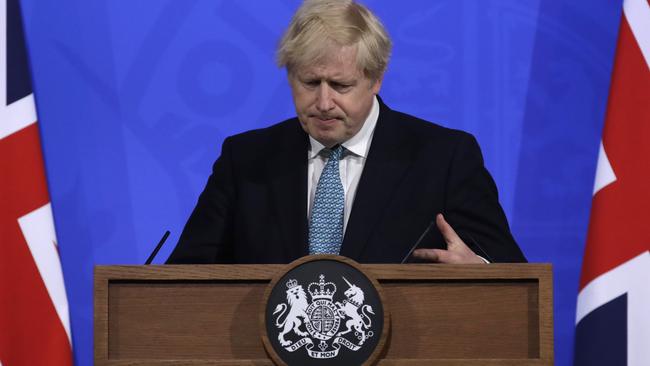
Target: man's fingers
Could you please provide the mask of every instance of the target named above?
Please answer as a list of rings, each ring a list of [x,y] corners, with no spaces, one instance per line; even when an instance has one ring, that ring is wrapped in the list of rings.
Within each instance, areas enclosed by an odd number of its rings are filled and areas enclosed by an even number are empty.
[[[436,215],[436,223],[438,228],[447,244],[447,250],[437,249],[427,249],[421,248],[414,251],[412,256],[429,262],[444,263],[466,264],[473,263],[479,263],[483,264],[486,262],[480,258],[465,244],[455,231],[444,218],[442,214]]]
[[[413,256],[416,258],[435,263],[458,264],[485,264],[486,262],[469,250],[465,252],[459,252],[451,250],[433,249],[418,249],[413,252]]]
[[[443,215],[439,213],[436,217],[436,224],[444,239],[447,244],[458,243],[456,242],[462,241],[455,231],[451,226],[445,219]]]
[[[418,249],[413,252],[413,256],[419,259],[426,260],[424,261],[444,263],[446,262],[444,260],[448,255],[447,251],[439,249]]]

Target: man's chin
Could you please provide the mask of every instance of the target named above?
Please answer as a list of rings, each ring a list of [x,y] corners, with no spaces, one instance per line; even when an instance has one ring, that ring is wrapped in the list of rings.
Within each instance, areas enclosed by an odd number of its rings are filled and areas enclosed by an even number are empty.
[[[328,148],[341,143],[345,140],[339,136],[337,136],[329,134],[317,133],[313,133],[315,134],[310,134],[313,138]]]

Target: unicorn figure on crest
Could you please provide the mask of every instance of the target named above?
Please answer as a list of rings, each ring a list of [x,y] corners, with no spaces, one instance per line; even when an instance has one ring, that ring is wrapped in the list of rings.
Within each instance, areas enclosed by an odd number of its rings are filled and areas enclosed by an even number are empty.
[[[351,283],[344,277],[342,277],[349,287],[343,294],[348,298],[342,302],[336,302],[336,305],[339,309],[339,314],[343,317],[349,317],[345,324],[347,329],[337,334],[339,336],[349,333],[354,329],[360,346],[365,342],[366,338],[372,337],[373,333],[372,331],[367,332],[365,331],[371,327],[371,320],[368,314],[376,315],[370,305],[364,305],[365,296],[362,290],[357,286]]]

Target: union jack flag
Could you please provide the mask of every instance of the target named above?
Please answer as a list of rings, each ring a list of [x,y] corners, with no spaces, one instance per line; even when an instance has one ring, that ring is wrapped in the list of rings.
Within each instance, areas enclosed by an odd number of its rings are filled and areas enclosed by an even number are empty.
[[[650,365],[650,72],[650,5],[647,0],[624,0],[621,22],[605,123],[598,161],[592,208],[577,305],[574,366],[620,365],[643,366]]]
[[[45,174],[23,30],[18,0],[0,0],[0,80],[0,366],[41,365],[72,365],[72,353],[68,306],[56,241],[56,237]]]

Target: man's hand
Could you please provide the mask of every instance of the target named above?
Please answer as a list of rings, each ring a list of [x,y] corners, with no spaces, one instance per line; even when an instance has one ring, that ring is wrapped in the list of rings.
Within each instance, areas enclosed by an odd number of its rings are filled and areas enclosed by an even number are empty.
[[[487,263],[479,257],[464,243],[451,226],[447,223],[442,214],[436,215],[436,224],[444,239],[447,244],[447,250],[437,249],[418,249],[413,252],[413,256],[420,259],[433,262],[456,264],[482,264]]]

